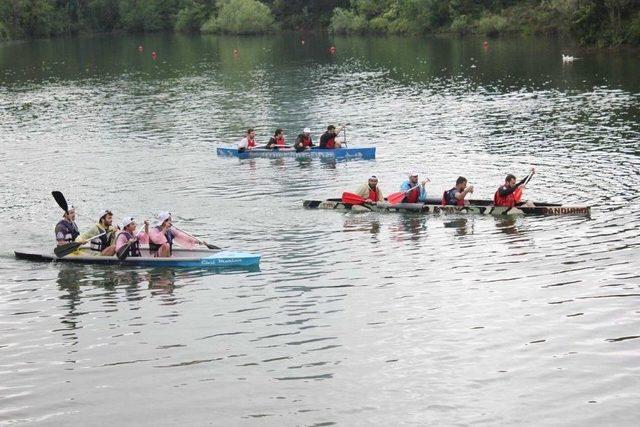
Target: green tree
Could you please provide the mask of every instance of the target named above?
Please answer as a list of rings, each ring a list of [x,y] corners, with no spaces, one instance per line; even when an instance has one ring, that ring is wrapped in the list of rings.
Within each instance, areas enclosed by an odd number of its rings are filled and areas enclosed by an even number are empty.
[[[277,29],[274,18],[268,6],[256,0],[220,0],[218,3],[219,11],[217,16],[210,17],[202,26],[201,31],[205,33],[255,34],[260,34],[272,32]]]

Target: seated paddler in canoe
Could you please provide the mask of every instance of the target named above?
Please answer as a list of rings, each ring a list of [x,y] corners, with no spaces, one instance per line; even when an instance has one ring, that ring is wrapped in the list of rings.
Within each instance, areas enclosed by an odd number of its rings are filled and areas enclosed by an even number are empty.
[[[149,223],[145,219],[144,223],[145,227],[137,233],[136,232],[137,225],[133,217],[124,217],[120,226],[121,229],[117,235],[114,247],[114,252],[120,260],[129,257],[141,257],[140,242],[148,242]]]
[[[368,180],[366,184],[364,184],[357,189],[355,193],[345,192],[342,195],[342,202],[348,204],[354,205],[371,204],[386,203],[382,191],[378,185],[378,178],[373,174]]]
[[[337,128],[333,125],[328,125],[326,132],[321,135],[319,144],[318,148],[323,149],[336,149],[342,147],[342,143],[337,140],[337,135],[345,129],[347,125],[341,125]]]
[[[55,237],[58,246],[66,245],[75,241],[80,234],[77,224],[75,223],[76,213],[75,206],[68,204],[67,208],[64,212],[63,217],[55,226]]]
[[[149,249],[152,256],[157,257],[171,257],[174,242],[186,249],[192,249],[198,245],[204,245],[211,249],[215,249],[216,247],[181,230],[173,226],[171,213],[167,212],[160,212],[157,216],[157,221],[154,226],[149,228],[148,235]]]
[[[283,128],[277,128],[274,133],[273,138],[272,136],[264,148],[269,149],[278,149],[287,148],[285,142],[285,136]]]
[[[97,223],[96,223],[77,237],[74,241],[84,244],[88,242],[90,243],[90,249],[100,255],[107,256],[111,256],[115,254],[115,240],[118,229],[112,225],[113,221],[113,213],[108,208],[99,213],[99,217]]]
[[[442,199],[442,206],[450,205],[459,206],[464,206],[469,204],[469,201],[464,199],[466,196],[474,191],[474,187],[471,185],[467,185],[468,183],[467,179],[461,176],[457,178],[455,186],[451,190],[444,191]]]
[[[411,172],[409,175],[408,180],[403,181],[400,187],[400,192],[404,195],[400,201],[402,203],[417,203],[426,201],[427,197],[425,186],[430,181],[428,178],[419,183],[419,176],[417,172]],[[388,197],[389,202],[394,204],[398,202]],[[399,194],[396,199],[400,198]]]
[[[314,145],[310,136],[311,132],[310,128],[307,127],[303,129],[302,133],[298,135],[295,142],[293,147],[296,152],[302,152],[311,149]]]
[[[246,132],[245,136],[238,144],[238,152],[244,152],[248,150],[251,150],[256,147],[255,137],[256,133],[254,129],[250,128]]]
[[[525,186],[535,173],[535,168],[531,168],[530,174],[517,183],[515,175],[509,174],[506,176],[504,184],[499,187],[495,193],[493,201],[495,206],[510,207],[518,206],[531,207],[536,207],[531,201],[521,201],[522,195],[522,191],[526,188]]]

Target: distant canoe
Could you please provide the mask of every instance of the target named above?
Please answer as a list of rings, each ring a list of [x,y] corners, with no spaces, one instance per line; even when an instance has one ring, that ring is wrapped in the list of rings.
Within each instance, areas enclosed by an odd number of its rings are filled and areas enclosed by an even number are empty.
[[[33,261],[48,262],[63,262],[85,264],[140,266],[156,267],[203,268],[220,268],[257,266],[260,261],[261,255],[239,252],[223,251],[203,249],[173,249],[171,258],[151,257],[147,249],[141,249],[143,257],[129,257],[124,260],[120,260],[114,256],[103,256],[87,248],[82,248],[77,252],[62,258],[55,257],[53,251],[40,253],[36,252],[15,251],[16,258]]]
[[[548,216],[567,215],[590,216],[590,206],[570,206],[548,203],[534,203],[536,207],[506,207],[494,206],[492,201],[486,200],[470,200],[470,204],[466,206],[443,206],[436,200],[429,200],[425,203],[403,203],[392,205],[385,202],[378,205],[367,204],[363,205],[354,205],[342,203],[341,199],[330,199],[326,200],[304,200],[303,207],[311,209],[323,209],[364,212],[368,211],[389,212],[408,212],[438,214],[472,214],[502,216],[507,215],[531,215]]]
[[[370,160],[375,159],[375,147],[353,147],[334,149],[321,149],[313,148],[309,150],[298,152],[290,148],[272,150],[261,148],[256,148],[242,152],[239,152],[237,148],[222,147],[218,147],[216,151],[219,157],[234,157],[242,159],[255,158],[296,158],[303,159],[307,158],[318,159],[353,160]]]

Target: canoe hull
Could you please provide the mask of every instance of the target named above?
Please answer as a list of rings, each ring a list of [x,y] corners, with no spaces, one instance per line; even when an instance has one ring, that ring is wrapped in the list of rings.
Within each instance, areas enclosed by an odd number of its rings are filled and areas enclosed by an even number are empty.
[[[524,207],[495,207],[488,201],[477,201],[483,204],[474,204],[467,206],[443,206],[439,204],[423,203],[402,203],[394,205],[385,204],[379,205],[354,205],[342,203],[339,199],[331,199],[323,201],[307,200],[302,203],[304,207],[310,209],[327,209],[358,212],[406,212],[430,214],[471,214],[501,216],[517,215],[538,216],[548,216],[567,215],[590,216],[590,206],[567,206],[545,203],[532,208]]]
[[[218,147],[216,151],[219,157],[234,157],[242,159],[257,158],[293,158],[306,159],[310,158],[315,159],[346,160],[370,160],[375,159],[375,147],[354,147],[335,149],[313,149],[301,152],[297,152],[292,149],[278,149],[274,150],[260,149],[256,149],[240,152],[235,148],[222,147]]]
[[[58,258],[52,253],[40,253],[21,251],[15,251],[16,258],[33,261],[44,262],[61,262],[85,264],[110,265],[154,267],[197,268],[211,268],[250,267],[259,265],[261,255],[239,252],[204,250],[195,250],[177,249],[173,251],[173,256],[169,258],[150,257],[148,251],[142,250],[143,257],[129,257],[123,261],[114,256],[102,256],[85,248],[72,254],[62,258]]]

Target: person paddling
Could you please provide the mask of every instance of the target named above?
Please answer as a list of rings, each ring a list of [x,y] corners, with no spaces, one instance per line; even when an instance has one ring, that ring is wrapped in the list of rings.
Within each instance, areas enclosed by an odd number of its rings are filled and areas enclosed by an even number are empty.
[[[78,236],[75,240],[76,242],[85,243],[90,239],[90,249],[99,253],[104,256],[110,256],[114,255],[116,250],[115,241],[117,229],[112,226],[113,214],[110,210],[106,209],[100,212],[98,222],[86,231]]]
[[[346,125],[341,125],[337,128],[333,125],[329,125],[325,133],[321,136],[319,146],[318,148],[323,149],[328,149],[341,148],[341,143],[335,140],[337,136],[344,128],[345,130]]]
[[[243,152],[247,150],[251,150],[256,147],[255,137],[256,133],[254,129],[250,128],[246,132],[245,136],[238,144],[238,152]]]
[[[512,207],[522,205],[533,207],[533,203],[529,202],[523,203],[520,202],[521,195],[526,181],[535,174],[535,168],[532,168],[530,174],[523,178],[520,182],[516,183],[516,177],[512,174],[508,174],[505,179],[505,183],[497,189],[494,195],[494,206]]]
[[[76,214],[75,207],[69,204],[68,209],[63,215],[63,219],[58,222],[55,228],[55,232],[56,240],[58,245],[64,245],[74,241],[80,235],[78,227],[75,222]]]
[[[205,241],[196,238],[174,227],[173,227],[171,214],[167,212],[160,212],[157,216],[157,221],[154,227],[149,228],[149,249],[152,255],[156,257],[171,257],[174,242],[185,248],[190,249],[194,248],[197,244],[208,245]]]
[[[270,138],[265,148],[270,149],[272,149],[277,148],[277,149],[286,147],[285,146],[285,141],[284,137],[285,137],[283,129],[279,128],[274,131],[274,136]]]
[[[365,203],[375,203],[384,201],[384,197],[382,192],[378,184],[378,178],[373,174],[368,180],[368,182],[360,187],[358,189],[355,193],[365,199]]]
[[[118,233],[115,244],[115,249],[114,254],[117,253],[119,258],[123,259],[129,257],[141,257],[140,246],[140,242],[141,240],[145,241],[148,234],[149,223],[145,220],[144,222],[145,228],[143,232],[138,234],[135,233],[137,225],[133,217],[125,217],[122,221],[121,226],[122,230]]]
[[[301,152],[310,149],[314,146],[310,135],[311,131],[310,128],[307,127],[303,129],[302,134],[299,134],[295,141],[294,148],[297,152]]]
[[[448,205],[464,206],[465,204],[469,204],[469,202],[464,200],[468,193],[473,193],[474,189],[472,185],[467,186],[468,181],[465,177],[459,176],[456,181],[455,186],[451,189],[443,193],[442,204],[443,206]]]
[[[404,192],[405,196],[401,203],[410,203],[425,202],[427,197],[425,186],[428,181],[430,180],[426,179],[419,183],[419,176],[417,172],[411,172],[409,175],[409,179],[403,182],[400,187],[400,191]]]

